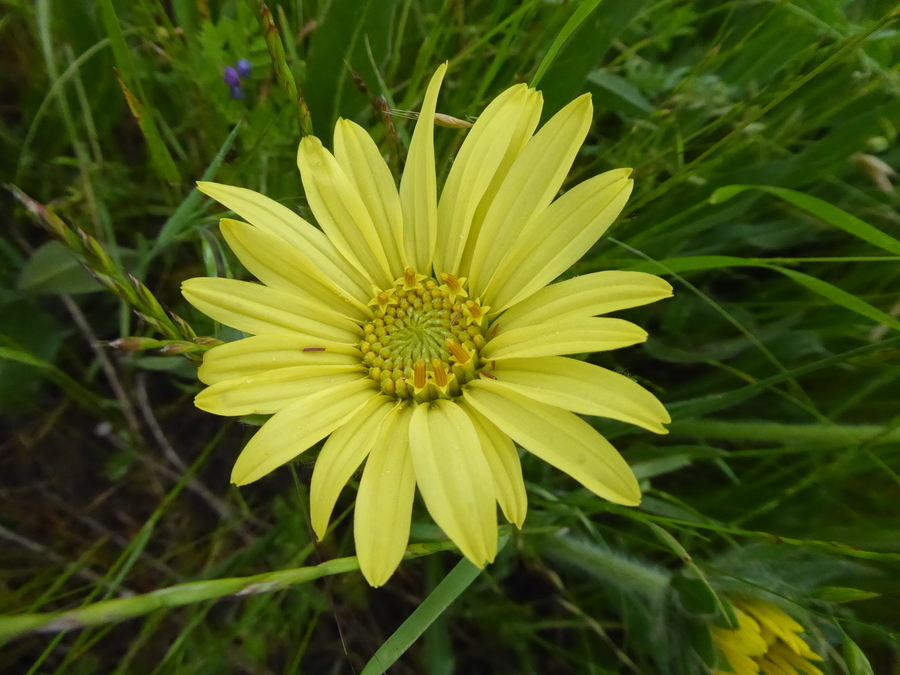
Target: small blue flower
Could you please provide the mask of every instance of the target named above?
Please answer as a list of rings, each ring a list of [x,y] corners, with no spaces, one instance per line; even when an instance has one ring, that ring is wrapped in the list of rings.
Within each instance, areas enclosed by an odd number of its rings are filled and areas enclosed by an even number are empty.
[[[244,93],[242,87],[238,84],[230,84],[230,94],[233,99],[239,100],[244,98]]]
[[[227,66],[224,70],[223,77],[224,81],[232,87],[239,86],[240,82],[240,77],[236,69],[231,66]]]
[[[245,78],[249,78],[251,73],[251,63],[246,59],[241,58],[237,61],[235,65],[236,70],[240,77]]]

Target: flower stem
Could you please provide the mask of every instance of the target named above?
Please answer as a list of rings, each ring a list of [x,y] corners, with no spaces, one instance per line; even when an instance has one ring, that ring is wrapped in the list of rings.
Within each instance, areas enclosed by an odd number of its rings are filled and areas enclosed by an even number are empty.
[[[139,595],[102,601],[65,611],[27,614],[0,617],[0,643],[30,632],[58,632],[110,623],[114,623],[145,615],[160,609],[182,606],[229,596],[239,596],[272,592],[297,584],[309,582],[319,578],[359,570],[359,560],[354,556],[335,559],[314,566],[269,572],[251,576],[226,578],[185,583]],[[450,540],[409,545],[406,554],[407,559],[416,558],[456,548]]]
[[[273,19],[271,12],[263,0],[248,0],[251,7],[257,14],[274,68],[276,77],[290,100],[298,106],[298,113],[301,136],[307,136],[313,134],[310,111],[302,94],[297,87],[292,73],[286,59],[284,47],[277,27]]]

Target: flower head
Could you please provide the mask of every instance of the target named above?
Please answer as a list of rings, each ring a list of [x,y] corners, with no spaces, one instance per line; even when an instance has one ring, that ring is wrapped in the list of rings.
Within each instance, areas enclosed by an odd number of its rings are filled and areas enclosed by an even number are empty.
[[[184,283],[183,294],[194,306],[220,322],[253,335],[208,351],[198,376],[210,386],[195,399],[199,408],[221,415],[275,414],[242,450],[231,477],[239,485],[255,481],[327,437],[311,478],[311,516],[317,536],[323,537],[340,491],[365,460],[356,503],[355,538],[361,569],[370,583],[380,586],[390,577],[405,553],[416,486],[434,520],[472,562],[480,566],[494,559],[497,543],[496,503],[509,521],[521,527],[526,515],[525,489],[515,443],[567,473],[600,496],[620,504],[639,504],[641,492],[629,465],[601,435],[574,413],[614,418],[664,434],[669,417],[656,397],[625,376],[563,355],[615,349],[643,342],[647,333],[632,323],[599,315],[669,297],[672,289],[664,280],[644,273],[605,271],[547,285],[583,255],[619,214],[631,192],[630,170],[615,170],[590,179],[553,201],[590,126],[592,111],[589,95],[575,99],[534,134],[542,109],[541,93],[522,85],[512,86],[490,103],[467,135],[438,199],[433,140],[435,105],[446,66],[439,67],[427,90],[399,190],[375,143],[362,128],[347,119],[337,122],[333,155],[314,136],[302,139],[297,157],[305,192],[321,231],[278,203],[249,190],[210,183],[198,187],[247,221],[221,220],[221,231],[232,250],[261,284],[218,278],[191,279]]]
[[[822,671],[810,662],[821,661],[821,657],[813,651],[800,635],[804,628],[782,610],[772,603],[755,598],[732,599],[739,624],[738,630],[711,628],[714,643],[728,661],[732,671],[717,670],[714,675],[726,675],[731,672],[741,675],[794,675],[801,673],[808,675],[822,675]]]

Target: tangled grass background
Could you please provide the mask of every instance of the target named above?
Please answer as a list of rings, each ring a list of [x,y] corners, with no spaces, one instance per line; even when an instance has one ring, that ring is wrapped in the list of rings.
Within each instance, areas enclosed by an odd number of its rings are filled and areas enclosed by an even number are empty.
[[[12,673],[381,673],[696,673],[703,673],[714,657],[708,627],[727,623],[729,596],[764,596],[801,620],[828,673],[899,673],[896,610],[900,561],[900,220],[894,179],[900,99],[898,9],[892,2],[820,0],[785,2],[462,0],[289,1],[271,5],[271,24],[259,23],[256,1],[2,1],[0,27],[0,178],[37,201],[3,191],[0,242],[0,541],[0,671]],[[438,111],[465,121],[507,85],[540,77],[545,118],[580,93],[592,92],[596,117],[569,184],[614,167],[634,166],[635,192],[621,220],[569,273],[635,268],[664,276],[676,287],[675,299],[626,313],[652,334],[645,346],[587,357],[651,387],[672,413],[671,435],[661,438],[606,421],[590,420],[620,448],[644,485],[645,501],[635,510],[606,503],[534,458],[523,457],[530,507],[524,531],[509,531],[497,562],[479,574],[462,566],[418,504],[412,530],[414,553],[384,589],[370,590],[352,564],[351,489],[338,504],[339,524],[328,539],[316,545],[308,521],[309,459],[240,490],[228,485],[230,465],[254,429],[251,420],[227,422],[192,407],[199,386],[193,361],[145,340],[119,352],[105,344],[124,336],[165,337],[99,284],[22,206],[41,203],[100,242],[114,269],[129,272],[164,305],[203,335],[235,339],[183,302],[177,288],[186,277],[243,275],[216,232],[221,210],[191,188],[202,177],[258,190],[309,217],[295,161],[301,129],[312,129],[326,144],[339,114],[369,128],[398,168],[412,128],[401,111],[416,110],[428,76],[444,59],[451,62]],[[436,134],[439,182],[466,131],[450,127]]]

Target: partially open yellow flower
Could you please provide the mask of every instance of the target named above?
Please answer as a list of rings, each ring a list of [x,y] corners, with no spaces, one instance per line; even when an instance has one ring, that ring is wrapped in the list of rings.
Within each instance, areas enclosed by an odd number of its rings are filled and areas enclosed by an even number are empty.
[[[810,662],[822,660],[799,635],[804,628],[776,605],[756,598],[732,599],[739,622],[738,630],[711,628],[713,641],[728,661],[734,673],[738,675],[796,675],[800,673],[807,675],[823,675],[822,671]],[[729,671],[717,670],[714,675],[728,675]]]
[[[248,221],[221,220],[221,232],[240,260],[263,284],[216,278],[190,279],[182,290],[193,306],[220,322],[254,335],[207,352],[199,376],[209,387],[195,399],[199,408],[221,415],[274,414],[240,454],[231,477],[239,486],[257,480],[328,436],[316,463],[310,490],[313,529],[322,538],[341,489],[366,460],[356,503],[355,538],[361,569],[371,585],[381,585],[391,576],[405,552],[416,485],[433,519],[476,566],[494,560],[497,544],[496,503],[508,520],[521,527],[526,515],[526,496],[515,442],[576,479],[596,494],[619,504],[638,505],[641,491],[629,466],[611,445],[575,413],[614,418],[663,434],[670,417],[655,396],[625,376],[561,355],[616,349],[645,341],[646,332],[627,321],[596,316],[669,297],[672,287],[660,278],[645,273],[605,271],[546,286],[588,250],[621,211],[633,187],[627,169],[611,171],[585,181],[554,201],[592,120],[592,106],[588,94],[570,103],[534,134],[543,105],[540,93],[521,84],[505,90],[484,110],[466,138],[437,200],[432,123],[445,66],[439,67],[427,90],[399,190],[373,140],[355,122],[338,121],[333,155],[314,136],[302,139],[297,157],[306,194],[321,231],[287,208],[251,190],[210,183],[198,187]]]

